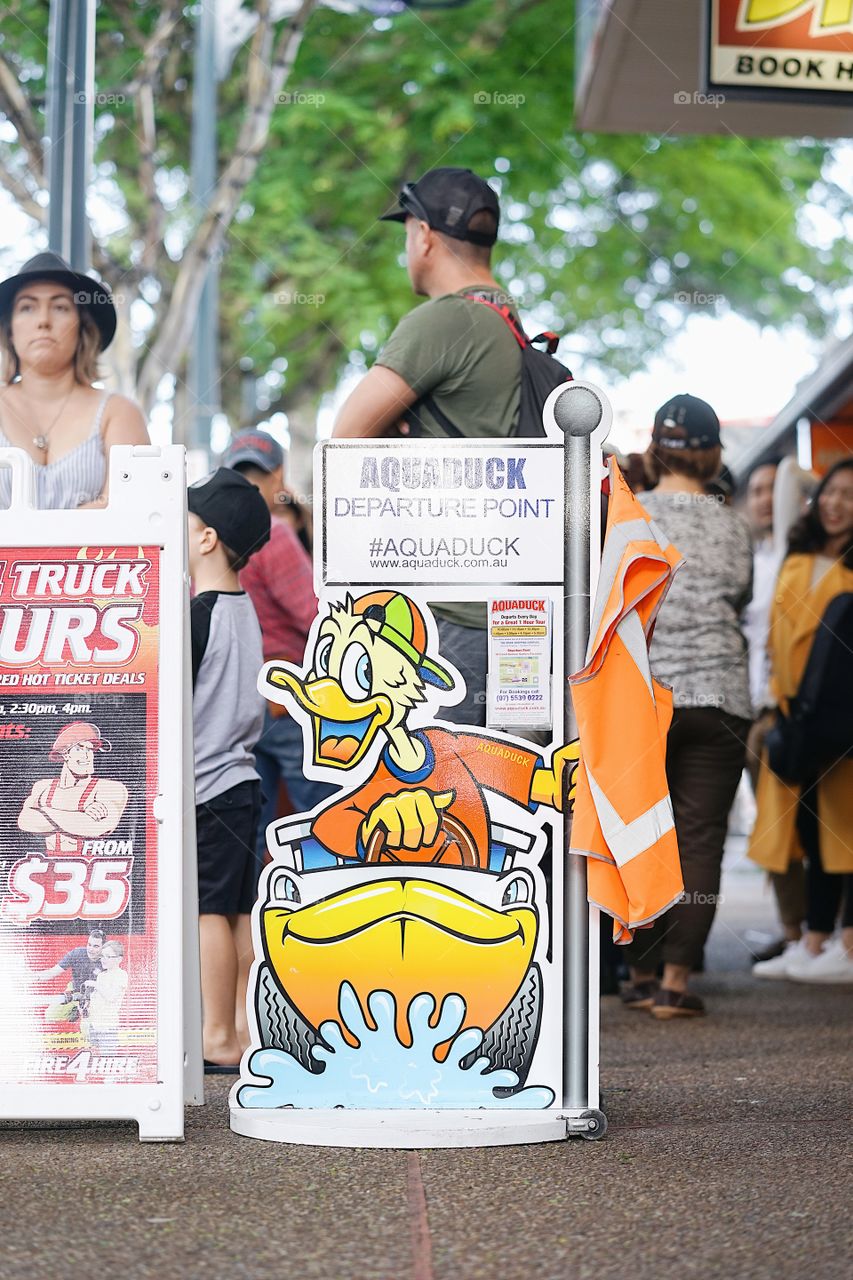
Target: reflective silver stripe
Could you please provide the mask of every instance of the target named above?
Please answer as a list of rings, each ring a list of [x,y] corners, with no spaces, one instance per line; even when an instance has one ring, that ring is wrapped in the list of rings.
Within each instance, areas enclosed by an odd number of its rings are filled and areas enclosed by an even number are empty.
[[[603,862],[607,865],[612,867],[616,865],[612,857],[605,854],[593,852],[589,850],[578,848],[571,844],[570,852],[589,859]]]
[[[655,844],[661,837],[674,828],[674,817],[669,794],[628,824],[623,821],[596,781],[587,764],[586,771],[596,811],[605,841],[613,856],[616,864],[620,868]]]
[[[628,651],[645,683],[650,696],[654,701],[654,694],[651,678],[646,637],[642,624],[636,611],[632,610],[625,615],[617,626],[616,631]]]
[[[683,890],[663,907],[643,919],[628,922],[611,907],[604,906],[591,897],[588,899],[591,906],[597,907],[603,913],[609,916],[626,931],[631,931],[646,927],[668,911],[681,900]]]
[[[654,519],[649,519],[647,527],[661,549],[666,553],[672,545],[670,540]]]
[[[622,557],[630,542],[634,540],[646,542],[653,541],[649,532],[649,522],[640,518],[613,524],[606,532],[596,591],[595,607],[590,630],[590,647],[587,654],[587,663],[590,659],[595,647],[594,643],[607,605],[611,589],[616,580],[617,573]]]

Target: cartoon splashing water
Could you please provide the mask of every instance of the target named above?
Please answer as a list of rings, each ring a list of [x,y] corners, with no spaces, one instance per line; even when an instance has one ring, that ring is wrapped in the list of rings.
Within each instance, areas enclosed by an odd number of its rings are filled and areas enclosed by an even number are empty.
[[[483,1044],[483,1032],[472,1027],[459,1034],[465,1015],[465,1002],[456,994],[445,997],[435,1027],[429,1024],[437,1006],[434,997],[425,992],[411,1001],[407,1013],[412,1039],[410,1047],[400,1043],[395,1031],[396,1001],[389,991],[374,991],[367,1002],[376,1030],[367,1024],[352,985],[343,982],[340,992],[340,1021],[359,1042],[358,1048],[348,1044],[337,1021],[325,1021],[319,1029],[324,1043],[313,1046],[310,1056],[324,1067],[318,1074],[304,1069],[291,1055],[276,1049],[258,1049],[249,1060],[249,1069],[256,1078],[270,1080],[266,1086],[243,1085],[238,1092],[239,1106],[255,1108],[305,1107],[310,1108],[417,1108],[426,1107],[543,1109],[553,1104],[555,1093],[548,1087],[518,1088],[520,1078],[513,1070],[490,1070],[490,1061],[483,1055],[464,1068],[461,1064]],[[437,1046],[450,1039],[451,1043],[445,1060],[439,1063],[433,1054]]]

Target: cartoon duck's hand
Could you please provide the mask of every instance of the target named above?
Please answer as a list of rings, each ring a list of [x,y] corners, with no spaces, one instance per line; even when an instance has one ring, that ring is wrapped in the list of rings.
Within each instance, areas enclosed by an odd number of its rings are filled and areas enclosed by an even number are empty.
[[[434,793],[422,788],[402,791],[396,795],[385,797],[371,809],[361,826],[360,834],[362,843],[366,848],[374,831],[379,827],[385,828],[385,846],[391,849],[402,848],[414,850],[434,844],[442,819],[442,812],[454,801],[455,791]]]
[[[562,808],[563,772],[569,766],[573,784],[568,793],[570,807],[574,800],[576,788],[573,777],[579,760],[579,740],[576,740],[554,751],[550,768],[539,768],[534,771],[531,787],[531,801],[540,804],[545,804],[558,810]]]

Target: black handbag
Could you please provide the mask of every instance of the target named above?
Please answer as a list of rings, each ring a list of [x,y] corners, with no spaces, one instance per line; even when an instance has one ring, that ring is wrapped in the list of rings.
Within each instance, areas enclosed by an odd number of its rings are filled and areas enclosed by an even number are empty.
[[[809,782],[842,759],[853,757],[853,593],[841,593],[830,601],[816,631],[796,697],[791,699],[787,716],[777,710],[776,721],[765,738],[769,766],[778,777],[790,784],[801,785]]]
[[[767,733],[765,740],[769,767],[781,780],[790,784],[801,785],[815,775],[815,762],[809,751],[807,722],[797,706],[796,700],[792,698],[787,716],[777,709],[775,722]]]

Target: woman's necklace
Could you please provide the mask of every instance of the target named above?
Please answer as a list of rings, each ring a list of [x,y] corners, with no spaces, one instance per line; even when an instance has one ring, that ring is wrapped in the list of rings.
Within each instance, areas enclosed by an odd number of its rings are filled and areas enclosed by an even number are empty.
[[[73,385],[63,400],[55,416],[47,428],[37,435],[32,437],[32,443],[42,451],[46,453],[48,447],[50,434],[55,426],[67,405],[75,388]],[[17,411],[14,405],[10,405],[14,414],[26,428],[26,424]]]

